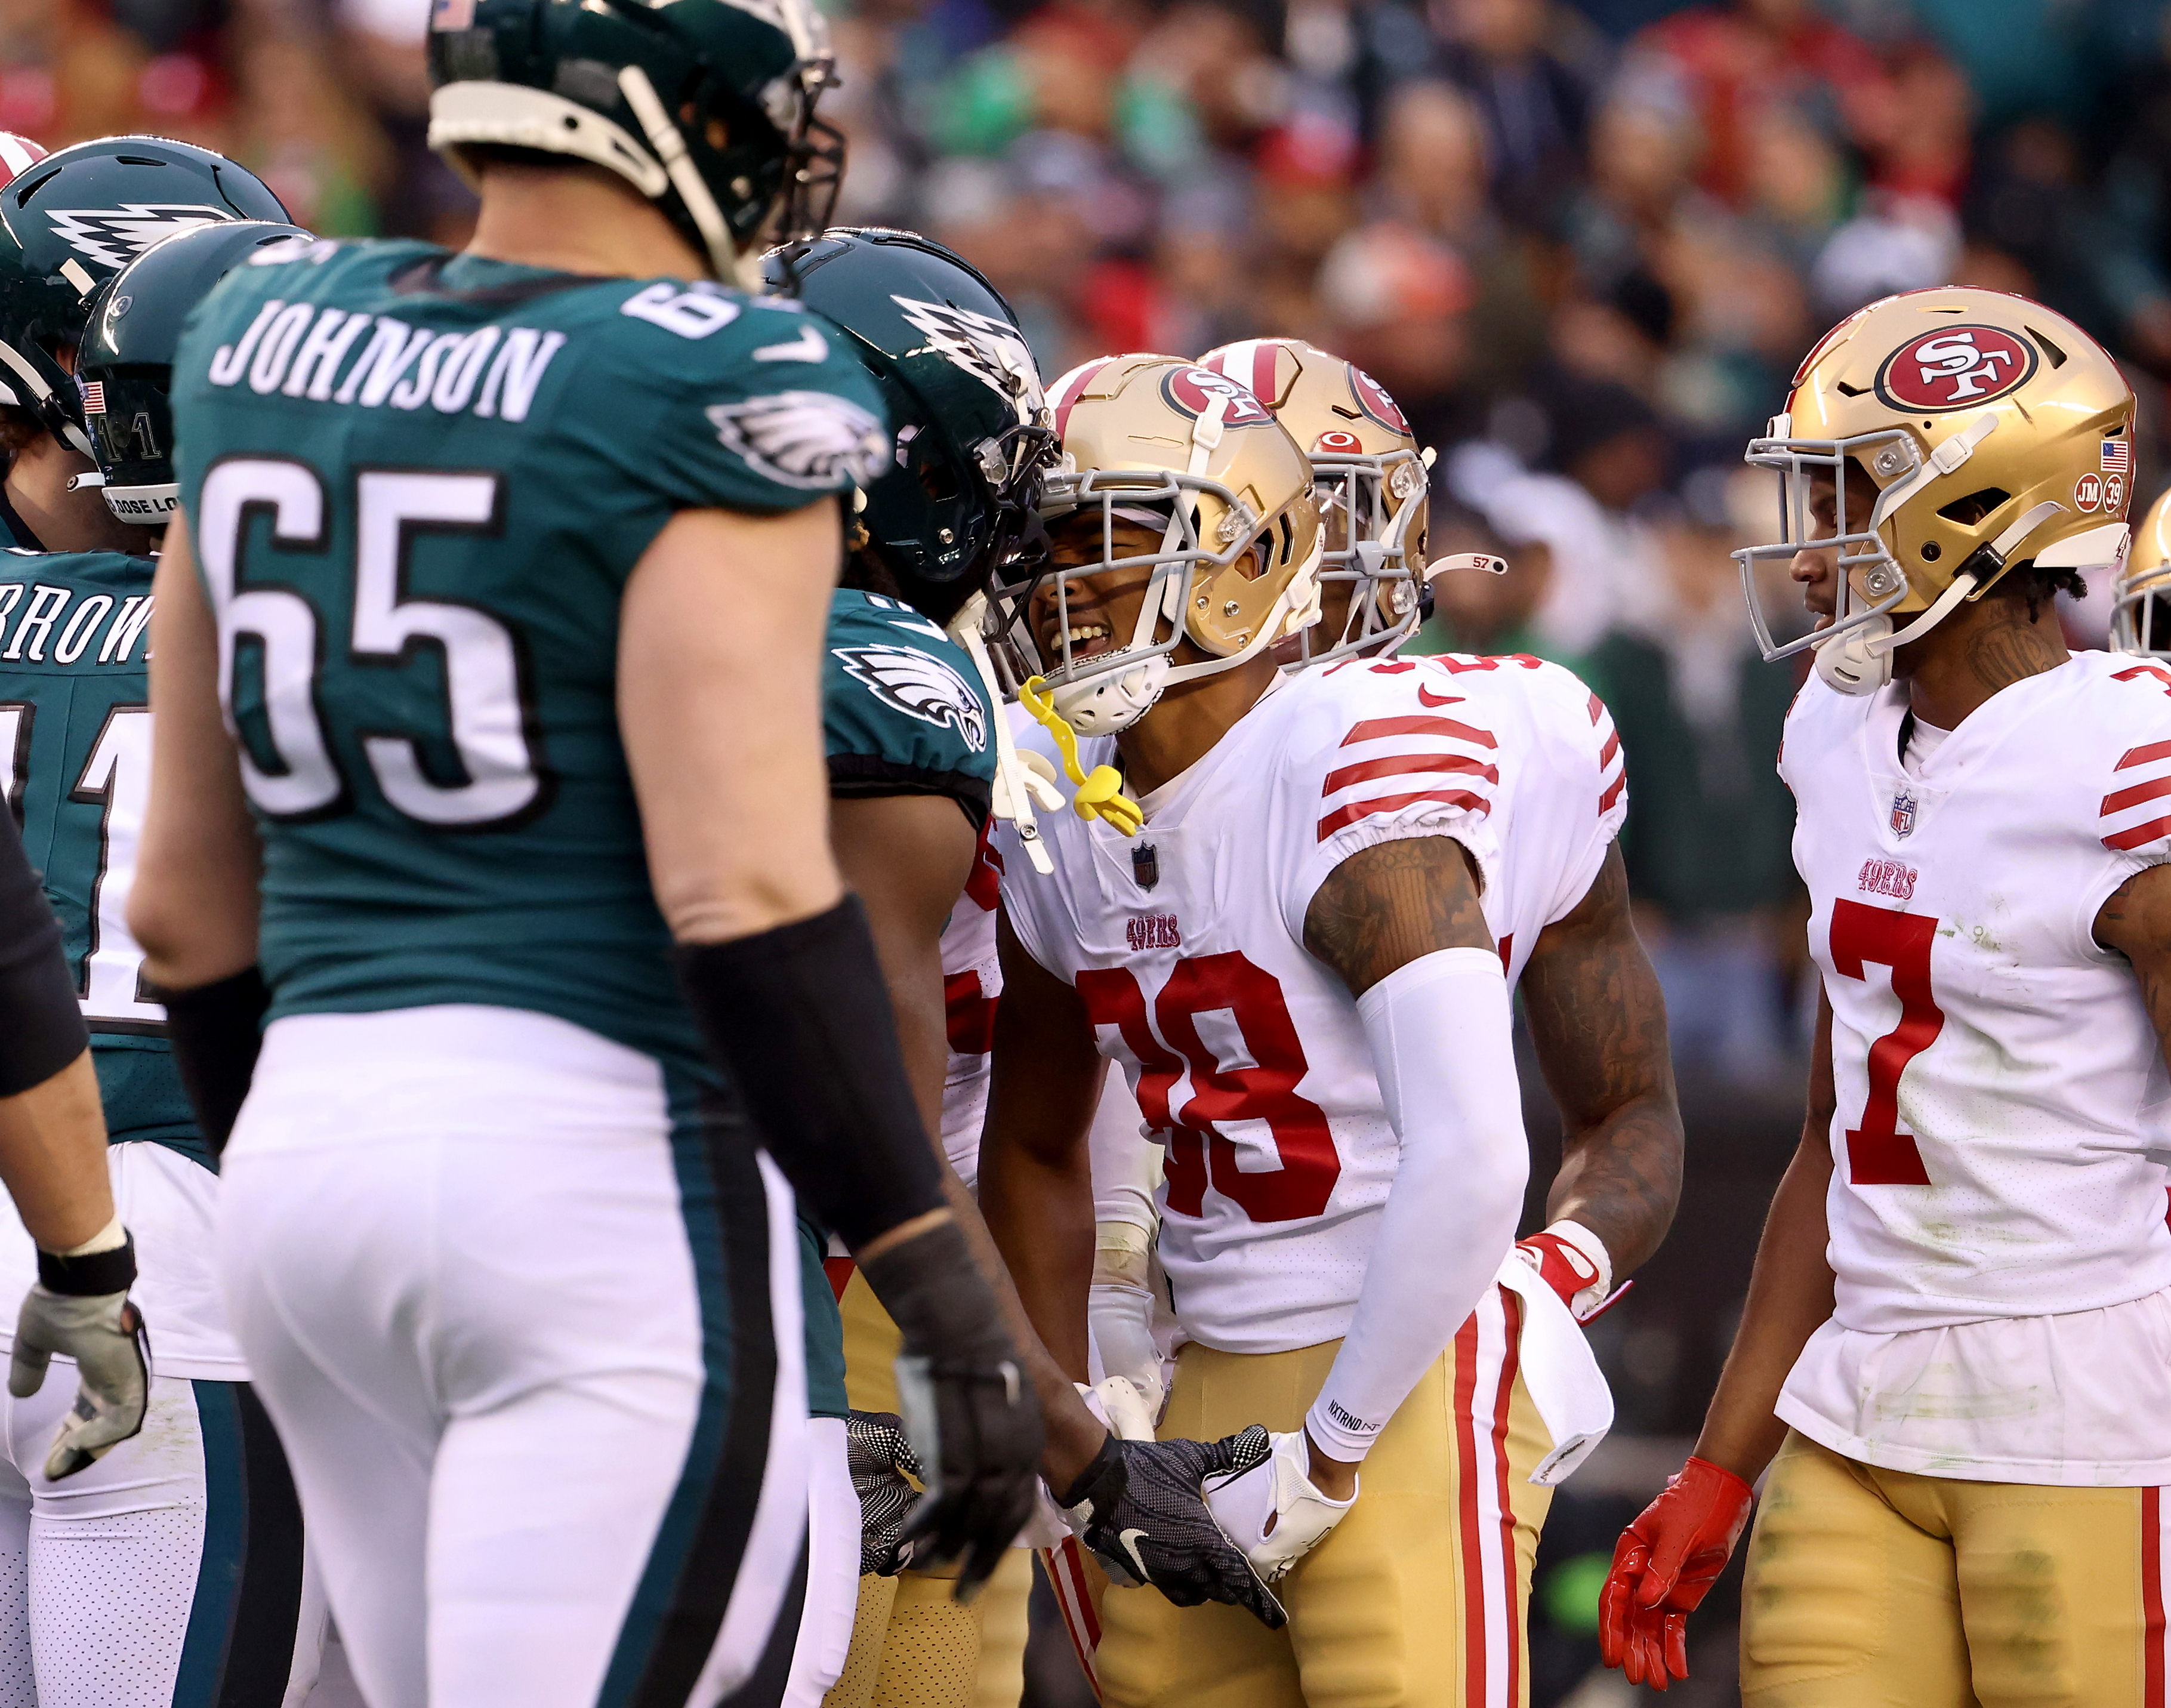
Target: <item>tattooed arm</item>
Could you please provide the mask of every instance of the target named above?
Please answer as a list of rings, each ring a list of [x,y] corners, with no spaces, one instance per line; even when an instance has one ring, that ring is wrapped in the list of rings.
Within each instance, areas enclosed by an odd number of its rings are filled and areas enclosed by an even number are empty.
[[[2122,954],[2131,964],[2166,1061],[2171,1063],[2171,866],[2158,865],[2136,874],[2110,896],[2098,913],[2093,934],[2099,944]]]
[[[1525,1009],[1544,1077],[1562,1115],[1563,1162],[1548,1197],[1549,1220],[1571,1219],[1599,1236],[1611,1257],[1617,1282],[1654,1252],[1672,1220],[1680,1193],[1684,1135],[1671,1068],[1664,998],[1632,923],[1623,865],[1617,848],[1610,849],[1597,876],[1577,908],[1541,933],[1521,978]]]
[[[1304,945],[1312,955],[1335,970],[1357,997],[1402,966],[1434,950],[1459,947],[1494,950],[1494,941],[1480,908],[1478,878],[1461,843],[1435,836],[1394,840],[1364,850],[1343,863],[1327,879],[1310,903],[1305,923]]]

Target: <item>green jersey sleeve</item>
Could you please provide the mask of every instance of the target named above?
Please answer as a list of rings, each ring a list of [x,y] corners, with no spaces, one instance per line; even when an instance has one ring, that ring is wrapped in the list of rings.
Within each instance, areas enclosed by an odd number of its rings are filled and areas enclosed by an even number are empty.
[[[921,793],[957,799],[977,829],[987,819],[995,766],[993,715],[970,659],[934,622],[901,602],[850,589],[834,593],[824,656],[824,723],[832,795],[841,798]]]

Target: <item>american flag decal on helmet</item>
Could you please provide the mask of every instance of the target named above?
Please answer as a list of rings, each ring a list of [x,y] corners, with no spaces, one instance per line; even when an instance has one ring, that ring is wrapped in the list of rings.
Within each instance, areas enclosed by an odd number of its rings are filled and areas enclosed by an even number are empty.
[[[102,414],[106,412],[106,405],[102,382],[84,382],[80,384],[84,414]]]

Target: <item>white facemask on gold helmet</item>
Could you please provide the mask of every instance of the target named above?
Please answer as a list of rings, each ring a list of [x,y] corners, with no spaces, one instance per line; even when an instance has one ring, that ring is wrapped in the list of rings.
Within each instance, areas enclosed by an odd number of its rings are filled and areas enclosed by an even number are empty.
[[[1044,677],[1057,711],[1080,736],[1111,735],[1137,721],[1168,685],[1230,670],[1315,618],[1321,536],[1309,461],[1270,410],[1242,384],[1180,357],[1127,354],[1089,361],[1061,377],[1048,389],[1061,459],[1043,483],[1040,516],[1050,524],[1087,510],[1101,517],[1102,547],[1096,560],[1066,568],[1052,566],[997,587],[993,595],[998,627],[1028,674]],[[1118,570],[1151,570],[1133,634],[1104,653],[1075,655],[1068,602],[1077,583]],[[1057,603],[1056,640],[1044,652],[1031,623],[1033,593],[1051,587]],[[1159,531],[1156,550],[1119,555],[1112,536],[1118,521]],[[1177,665],[1171,656],[1186,640],[1207,657]]]
[[[2124,557],[2131,467],[2134,396],[2107,354],[2072,321],[2024,297],[1956,286],[1908,292],[1868,305],[1827,333],[1797,371],[1785,413],[1747,447],[1746,462],[1781,474],[1781,539],[1736,551],[1756,635],[1767,661],[1815,648],[1819,676],[1842,693],[1871,693],[1891,680],[1893,651],[1932,629],[1964,600],[1980,597],[2016,562],[2083,570],[2115,564]],[[1836,553],[1841,582],[1830,624],[1785,645],[1776,642],[1759,597],[1755,570],[1766,560],[1785,565],[1805,548]],[[1811,518],[1811,485],[1820,474],[1836,483],[1836,525],[1826,532]],[[1878,490],[1868,515],[1848,503],[1847,464],[1858,465]]]
[[[1327,621],[1299,634],[1301,657],[1287,667],[1299,670],[1359,653],[1377,653],[1408,635],[1420,620],[1431,452],[1419,450],[1402,411],[1383,387],[1353,364],[1298,339],[1246,340],[1209,351],[1199,363],[1248,386],[1311,457],[1325,540],[1317,580]]]

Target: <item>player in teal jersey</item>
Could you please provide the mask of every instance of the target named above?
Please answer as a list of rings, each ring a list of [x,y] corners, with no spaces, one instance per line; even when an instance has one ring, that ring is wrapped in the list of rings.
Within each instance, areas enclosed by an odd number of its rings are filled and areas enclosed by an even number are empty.
[[[155,1365],[144,1432],[57,1488],[43,1471],[41,1443],[67,1402],[51,1392],[8,1402],[0,1459],[0,1687],[23,1700],[172,1708],[298,1701],[313,1680],[322,1632],[321,1598],[303,1586],[301,1514],[274,1429],[249,1384],[211,1271],[216,1175],[167,1047],[163,1012],[145,988],[126,913],[149,785],[151,736],[146,661],[156,532],[93,482],[68,490],[51,508],[46,531],[66,547],[118,536],[137,550],[0,551],[0,780],[63,929],[105,1107],[112,1184],[141,1249],[137,1295],[156,1330]],[[219,274],[265,243],[308,238],[292,226],[220,222],[114,276],[90,300],[71,356],[86,377],[95,448],[104,448],[104,383],[149,359],[169,361],[179,319]],[[26,1234],[0,1218],[0,1272],[27,1286],[35,1262]],[[19,410],[14,430],[51,441],[43,423]],[[0,340],[24,343],[21,324],[0,317]],[[124,296],[131,313],[99,315]]]
[[[458,256],[413,244],[339,245],[232,276],[197,312],[174,369],[181,515],[157,584],[153,794],[134,918],[212,1136],[247,1084],[222,1184],[221,1268],[242,1341],[285,1441],[357,1679],[378,1708],[560,1708],[782,1697],[807,1572],[805,1374],[791,1191],[844,1238],[902,1325],[935,1487],[915,1518],[930,1550],[984,1571],[1024,1518],[1040,1441],[1030,1383],[952,1213],[910,1100],[863,914],[842,893],[824,838],[817,661],[846,495],[890,458],[877,394],[810,316],[718,286],[821,169],[810,107],[827,66],[812,7],[684,0],[442,0],[432,21],[433,137],[480,181],[476,239]]]

